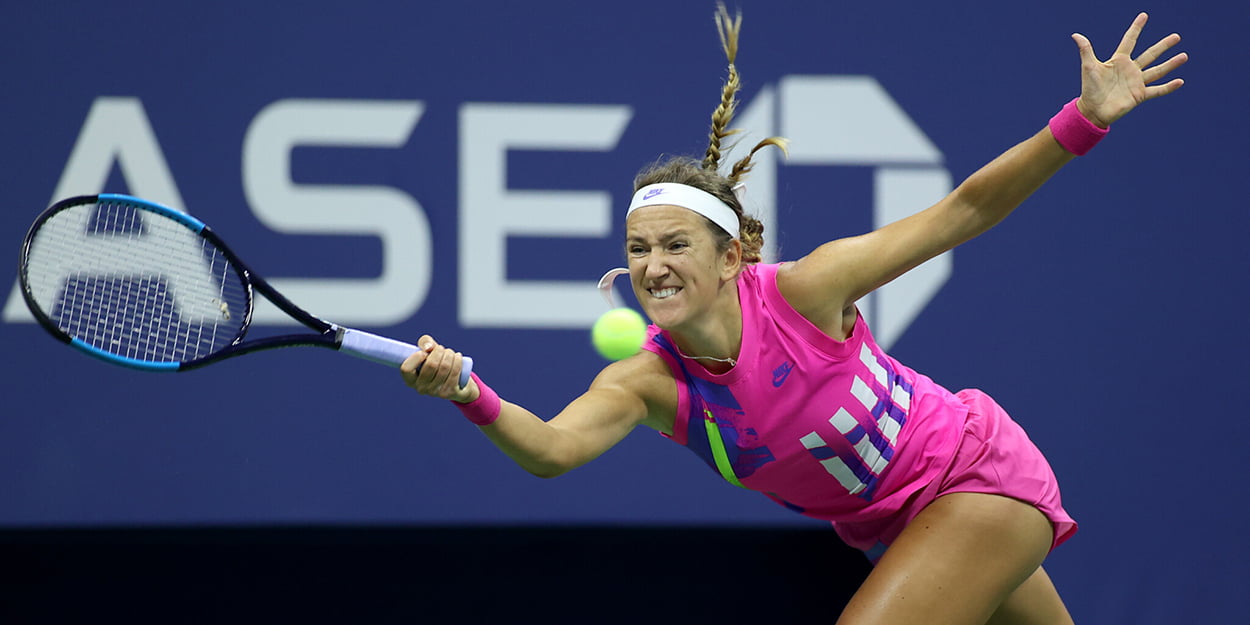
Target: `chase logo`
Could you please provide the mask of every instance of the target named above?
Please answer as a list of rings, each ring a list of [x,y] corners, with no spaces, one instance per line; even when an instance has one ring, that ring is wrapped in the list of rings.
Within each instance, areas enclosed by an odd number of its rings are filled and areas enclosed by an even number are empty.
[[[779,388],[783,385],[794,368],[794,367],[788,360],[774,370],[773,371],[773,386]]]
[[[458,293],[453,312],[461,328],[588,328],[603,311],[596,281],[527,277],[529,260],[506,252],[512,238],[577,237],[607,241],[612,232],[613,198],[607,190],[510,189],[509,150],[614,152],[635,113],[629,105],[467,102],[459,104],[457,135],[459,202],[454,211],[458,232]],[[312,234],[374,238],[382,253],[378,270],[348,275],[301,275],[270,278],[287,297],[342,323],[360,326],[389,326],[407,321],[423,307],[442,258],[435,258],[431,223],[423,206],[408,189],[388,186],[308,184],[297,180],[291,156],[295,150],[320,147],[397,148],[407,144],[427,105],[416,100],[344,100],[291,98],[274,101],[259,111],[243,132],[241,184],[247,205],[261,225],[283,235]],[[819,227],[800,213],[778,219],[778,201],[795,202],[777,182],[780,169],[788,166],[871,168],[872,198],[845,210],[869,213],[875,229],[936,203],[953,188],[942,154],[872,76],[788,75],[765,85],[740,108],[736,129],[751,135],[780,135],[791,139],[788,159],[781,161],[772,149],[757,153],[744,203],[773,232]],[[122,171],[129,193],[188,210],[141,101],[136,97],[99,96],[90,110],[51,198],[103,191],[112,170]],[[947,251],[856,302],[882,348],[888,350],[943,285],[952,271],[951,253]],[[14,279],[1,316],[5,323],[33,323]],[[296,323],[273,306],[259,301],[253,322],[272,325]],[[776,237],[766,237],[761,253],[765,262],[777,261]],[[737,161],[754,141],[744,140],[724,155],[725,162]]]

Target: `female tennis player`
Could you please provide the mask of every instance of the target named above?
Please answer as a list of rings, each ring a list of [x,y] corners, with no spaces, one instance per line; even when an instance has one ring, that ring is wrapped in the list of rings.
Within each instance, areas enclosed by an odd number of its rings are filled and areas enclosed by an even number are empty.
[[[401,368],[405,383],[423,394],[450,399],[505,453],[536,476],[554,477],[593,460],[642,424],[693,450],[730,482],[758,491],[796,512],[831,521],[840,538],[865,552],[876,565],[845,609],[839,623],[1071,623],[1071,618],[1041,564],[1050,550],[1071,536],[1077,525],[1063,509],[1052,469],[1021,429],[990,397],[974,389],[951,393],[880,350],[854,302],[926,260],[984,232],[1004,218],[1062,166],[1090,149],[1115,121],[1146,100],[1173,92],[1184,84],[1178,79],[1156,84],[1188,59],[1184,52],[1155,64],[1181,38],[1174,33],[1133,57],[1147,15],[1137,16],[1109,60],[1099,61],[1085,36],[1074,34],[1081,61],[1082,92],[1039,132],[991,161],[934,206],[865,235],[830,241],[794,263],[761,264],[761,224],[744,213],[734,190],[757,149],[785,144],[780,138],[767,138],[725,174],[719,173],[720,145],[733,116],[738,77],[733,65],[741,17],[731,18],[722,5],[716,19],[730,67],[704,159],[677,158],[649,167],[638,176],[626,220],[628,271],[634,292],[652,323],[642,352],[604,368],[587,391],[548,421],[500,398],[476,376],[463,389],[456,384],[462,357],[427,335]]]

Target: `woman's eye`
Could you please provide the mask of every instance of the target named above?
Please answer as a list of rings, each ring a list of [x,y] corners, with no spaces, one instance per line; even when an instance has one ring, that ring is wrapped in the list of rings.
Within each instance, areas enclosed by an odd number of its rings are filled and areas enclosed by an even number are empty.
[[[689,246],[684,242],[675,242],[669,245],[669,249],[673,251],[679,251],[684,249]]]

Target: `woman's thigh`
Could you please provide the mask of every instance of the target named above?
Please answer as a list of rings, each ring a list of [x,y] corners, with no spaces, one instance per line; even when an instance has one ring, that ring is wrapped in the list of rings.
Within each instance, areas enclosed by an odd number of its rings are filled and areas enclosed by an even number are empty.
[[[1036,572],[1050,549],[1054,535],[1051,523],[1038,509],[1018,500],[984,493],[956,493],[939,497],[922,510],[895,540],[849,603],[838,623],[864,625],[923,622],[935,625],[981,625],[987,622],[1010,595]]]

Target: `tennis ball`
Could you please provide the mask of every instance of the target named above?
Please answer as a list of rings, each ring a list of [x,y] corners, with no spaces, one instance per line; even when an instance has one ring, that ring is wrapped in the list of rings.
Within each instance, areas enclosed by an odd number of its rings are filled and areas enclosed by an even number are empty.
[[[592,329],[592,342],[597,351],[605,358],[614,361],[624,359],[637,353],[646,339],[647,325],[642,316],[631,308],[619,307],[604,313],[595,323]]]

